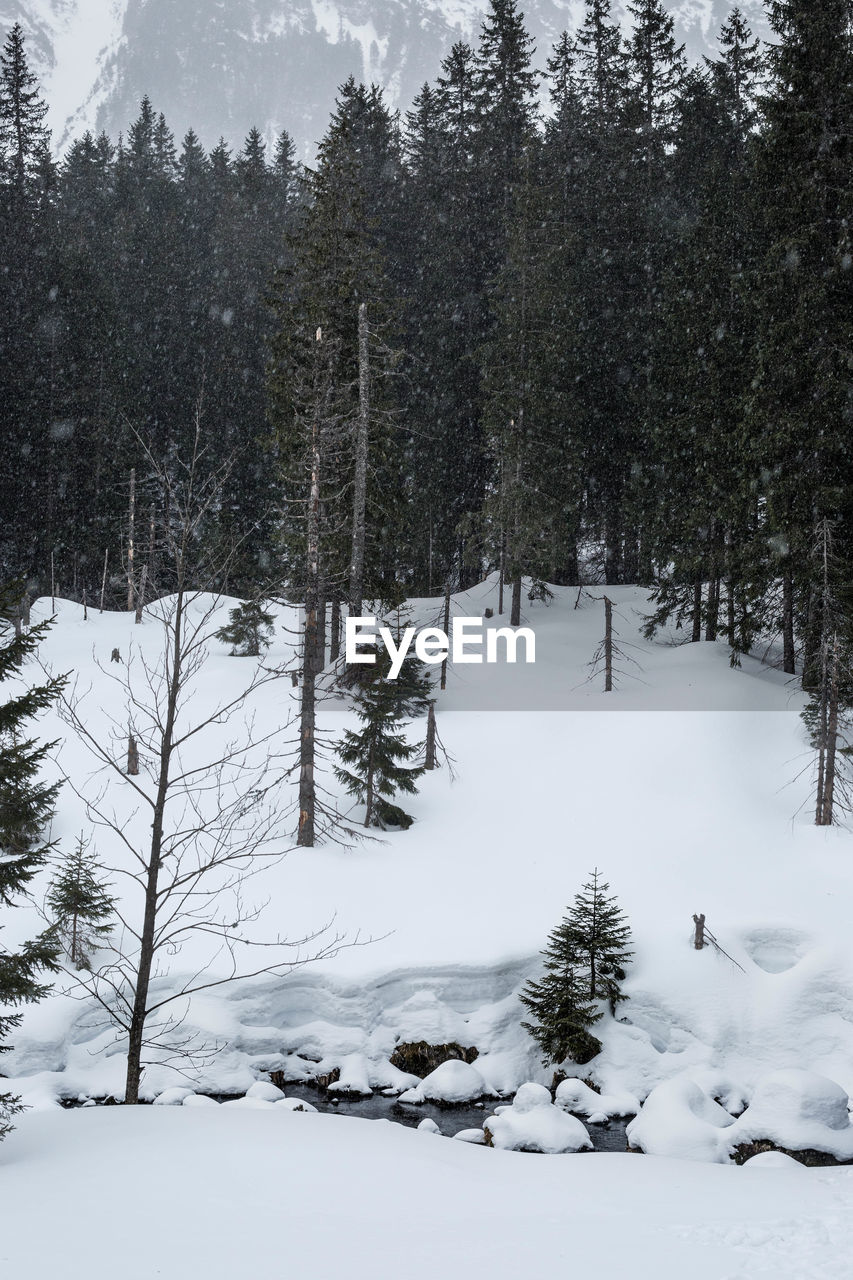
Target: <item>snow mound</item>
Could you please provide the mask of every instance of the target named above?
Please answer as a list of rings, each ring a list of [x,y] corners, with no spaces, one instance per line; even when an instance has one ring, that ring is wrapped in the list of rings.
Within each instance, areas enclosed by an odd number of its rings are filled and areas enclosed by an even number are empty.
[[[791,1068],[770,1073],[759,1080],[749,1107],[735,1123],[729,1135],[732,1146],[759,1141],[768,1141],[779,1147],[794,1151],[814,1150],[831,1156],[840,1161],[853,1161],[853,1131],[848,1110],[849,1100],[847,1093],[835,1082],[814,1072]]]
[[[295,1112],[316,1113],[318,1109],[310,1103],[302,1099],[291,1097],[283,1097],[274,1104],[278,1107]]]
[[[178,1087],[173,1087],[161,1092],[154,1100],[153,1105],[160,1106],[178,1106],[183,1105],[186,1099],[195,1093],[193,1089]]]
[[[613,1117],[636,1116],[640,1109],[640,1104],[636,1097],[629,1093],[598,1094],[581,1080],[567,1079],[558,1086],[555,1096],[556,1105],[566,1111],[583,1116],[595,1123],[601,1123]]]
[[[803,1170],[804,1165],[799,1161],[781,1151],[763,1151],[749,1158],[743,1163],[743,1168],[773,1169],[781,1168]]]
[[[186,1107],[205,1107],[218,1106],[219,1104],[214,1098],[201,1094],[191,1094],[184,1098],[182,1105]]]
[[[422,1081],[420,1085],[406,1091],[399,1096],[401,1101],[416,1103],[430,1101],[447,1104],[463,1103],[479,1098],[488,1091],[483,1077],[475,1067],[459,1060],[448,1060],[441,1064]]]
[[[439,1127],[433,1119],[427,1117],[418,1124],[417,1129],[420,1131],[432,1134],[440,1134],[440,1130]]]
[[[246,1093],[246,1098],[254,1098],[275,1103],[285,1098],[285,1094],[281,1089],[269,1082],[263,1081],[258,1081],[249,1088]]]
[[[257,1110],[270,1109],[279,1103],[264,1098],[244,1096],[236,1099],[230,1099],[220,1105],[224,1107],[251,1110]]]
[[[520,1087],[511,1106],[499,1108],[494,1116],[489,1117],[484,1124],[484,1132],[487,1144],[500,1149],[555,1154],[592,1150],[592,1143],[584,1126],[580,1121],[552,1103],[548,1089],[541,1085],[529,1081]]]
[[[728,1162],[730,1144],[727,1138],[735,1120],[696,1081],[685,1075],[680,1075],[658,1085],[649,1095],[636,1118],[627,1126],[626,1135],[629,1145],[648,1154],[722,1163]]]
[[[351,1053],[344,1058],[340,1068],[340,1076],[338,1081],[328,1086],[329,1092],[367,1096],[371,1095],[372,1091],[370,1079],[370,1065],[365,1055],[358,1053]]]
[[[474,1145],[486,1145],[486,1140],[485,1135],[482,1129],[469,1128],[460,1131],[453,1135],[454,1139]]]

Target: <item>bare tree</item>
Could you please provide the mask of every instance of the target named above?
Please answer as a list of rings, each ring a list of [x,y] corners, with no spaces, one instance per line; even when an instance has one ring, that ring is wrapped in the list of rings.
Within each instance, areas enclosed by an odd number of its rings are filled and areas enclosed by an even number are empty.
[[[165,532],[165,551],[173,593],[150,607],[149,614],[159,619],[164,643],[155,657],[136,647],[119,673],[103,668],[116,693],[100,716],[85,693],[76,688],[64,700],[64,717],[97,766],[81,793],[93,822],[108,831],[115,857],[105,860],[104,869],[124,890],[115,909],[120,925],[112,950],[94,972],[77,975],[82,987],[106,1012],[127,1046],[125,1103],[138,1103],[146,1050],[161,1055],[199,1048],[177,1034],[193,993],[261,973],[283,974],[314,959],[334,954],[344,942],[326,926],[298,940],[257,938],[253,926],[261,909],[245,902],[246,881],[283,854],[281,787],[290,771],[285,757],[273,747],[281,729],[258,734],[252,714],[253,700],[281,674],[259,662],[239,692],[212,699],[203,671],[219,601],[216,585],[226,568],[207,559],[205,525],[218,503],[227,469],[208,470],[201,444],[198,414],[193,452],[188,462],[165,468],[145,449],[146,458],[172,516]],[[165,973],[164,961],[193,941],[192,973],[166,985],[155,981]],[[126,773],[126,751],[129,733],[138,748],[139,774]]]

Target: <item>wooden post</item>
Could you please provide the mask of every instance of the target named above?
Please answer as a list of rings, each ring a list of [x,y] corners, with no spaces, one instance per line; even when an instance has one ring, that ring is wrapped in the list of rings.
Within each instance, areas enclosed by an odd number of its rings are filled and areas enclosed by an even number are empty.
[[[444,616],[444,632],[449,638],[450,616],[450,599],[451,595],[450,584],[450,580],[448,577],[445,587]],[[442,663],[441,672],[440,687],[442,691],[446,689],[447,667],[448,660],[446,656]]]
[[[127,558],[127,576],[128,584],[127,607],[128,611],[133,611],[135,604],[134,573],[134,534],[135,512],[135,468],[131,468],[130,475],[129,512],[129,524]]]
[[[107,579],[109,549],[108,546],[105,550],[104,566],[103,570],[102,583],[100,597],[100,613],[104,613],[104,607],[105,591]]]
[[[604,646],[605,666],[605,693],[613,690],[613,646],[612,623],[612,601],[604,595],[605,611],[605,642]]]
[[[425,768],[432,771],[436,766],[436,727],[435,706],[434,702],[430,702],[428,713],[426,738],[425,747]]]
[[[694,947],[697,951],[703,949],[705,945],[705,914],[703,913],[698,915],[694,913],[693,918],[695,927],[694,934]]]

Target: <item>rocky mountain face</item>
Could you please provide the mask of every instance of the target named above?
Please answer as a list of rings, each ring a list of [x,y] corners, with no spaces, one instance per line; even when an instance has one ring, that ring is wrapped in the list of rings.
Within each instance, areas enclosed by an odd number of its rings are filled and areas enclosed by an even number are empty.
[[[285,126],[307,155],[324,132],[337,86],[350,75],[385,86],[390,101],[405,110],[425,80],[434,80],[441,60],[456,39],[476,40],[484,8],[481,0],[386,0],[376,5],[363,0],[0,0],[0,33],[19,20],[28,33],[30,52],[51,106],[51,122],[60,148],[85,128],[104,128],[114,137],[137,115],[140,98],[147,93],[179,136],[192,124],[207,146],[223,135],[230,144],[238,146],[253,123],[271,134]],[[715,50],[716,35],[731,6],[728,0],[671,0],[679,36],[691,61]],[[543,67],[551,45],[562,30],[575,26],[583,15],[583,0],[531,0],[524,7],[528,27],[537,44],[537,63]],[[740,5],[759,34],[767,33],[761,0],[740,0]]]

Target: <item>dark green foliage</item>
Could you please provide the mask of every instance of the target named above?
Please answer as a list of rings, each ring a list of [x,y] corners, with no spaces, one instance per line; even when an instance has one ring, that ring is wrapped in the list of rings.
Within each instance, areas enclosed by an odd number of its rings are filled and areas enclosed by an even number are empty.
[[[413,762],[422,751],[422,745],[408,741],[404,732],[406,721],[427,711],[431,700],[429,671],[410,650],[396,679],[389,677],[390,658],[384,646],[378,645],[376,664],[362,667],[363,676],[354,696],[354,708],[361,725],[357,731],[347,730],[335,747],[342,766],[335,766],[335,774],[349,793],[366,806],[364,826],[409,828],[413,820],[392,798],[399,793],[414,795],[417,791],[417,782],[426,768]],[[398,644],[405,622],[398,610],[396,640]]]
[[[615,896],[608,896],[609,884],[600,879],[597,867],[575,898],[568,917],[568,936],[586,981],[588,998],[606,1001],[614,1014],[617,1003],[626,998],[620,990],[625,977],[625,966],[633,953],[630,949],[630,929]]]
[[[101,875],[100,868],[94,853],[90,853],[82,834],[72,851],[63,858],[50,884],[46,899],[55,930],[62,943],[71,964],[78,969],[90,969],[93,952],[106,941],[113,928],[115,901]]]
[[[586,982],[580,968],[568,922],[564,920],[549,936],[548,944],[542,953],[544,973],[539,981],[529,980],[520,996],[520,1000],[533,1016],[534,1021],[521,1023],[542,1049],[544,1065],[561,1063],[567,1059],[583,1064],[595,1057],[601,1049],[601,1042],[589,1031],[604,1015],[589,996]]]
[[[63,679],[53,679],[42,685],[23,688],[13,685],[0,705],[0,907],[9,908],[20,905],[19,898],[27,896],[34,877],[43,866],[51,847],[42,837],[53,812],[59,784],[46,784],[39,777],[46,756],[55,743],[40,743],[26,735],[28,721],[51,705],[62,689]],[[11,1008],[40,1000],[48,990],[41,977],[57,969],[57,939],[53,930],[49,929],[12,952],[0,945],[0,1006]],[[0,685],[21,675],[26,662],[35,652],[49,624],[42,623],[17,636],[14,623],[21,598],[21,584],[0,588]],[[9,1129],[8,1119],[19,1110],[18,1099],[0,1092],[0,1139]],[[0,1053],[11,1047],[4,1041],[20,1021],[20,1014],[1,1012],[0,1017]]]
[[[244,656],[259,657],[271,642],[275,620],[273,615],[264,609],[262,603],[256,600],[248,600],[229,612],[230,621],[215,633],[217,639],[232,646],[232,656]]]

